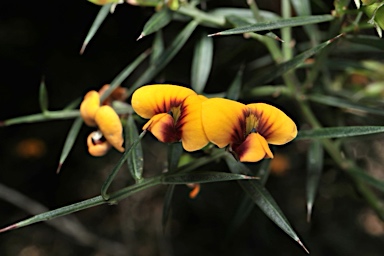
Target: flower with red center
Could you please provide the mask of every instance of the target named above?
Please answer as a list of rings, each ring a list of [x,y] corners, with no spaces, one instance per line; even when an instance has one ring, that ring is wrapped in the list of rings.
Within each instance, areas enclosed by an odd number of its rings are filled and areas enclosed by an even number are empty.
[[[264,103],[257,103],[245,105],[241,103],[227,99],[217,98],[213,98],[207,100],[202,103],[202,120],[205,133],[209,140],[220,148],[228,146],[230,151],[239,161],[246,162],[256,162],[264,158],[274,158],[268,144],[281,145],[293,140],[297,134],[297,129],[295,123],[283,112],[277,108]]]
[[[169,143],[181,141],[184,149],[188,151],[194,151],[202,148],[209,142],[204,132],[201,119],[201,103],[207,99],[203,96],[197,95],[193,90],[180,86],[165,84],[159,84],[157,85],[150,85],[144,86],[136,90],[132,96],[132,107],[137,114],[142,117],[150,120],[143,126],[143,130],[148,130],[161,142]]]

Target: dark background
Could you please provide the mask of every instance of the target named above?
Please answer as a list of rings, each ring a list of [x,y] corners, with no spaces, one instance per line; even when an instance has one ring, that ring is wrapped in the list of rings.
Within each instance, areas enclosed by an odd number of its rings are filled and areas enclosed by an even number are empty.
[[[172,215],[164,234],[161,225],[162,205],[166,187],[157,187],[139,193],[113,206],[103,205],[71,215],[68,221],[73,224],[58,223],[56,227],[42,223],[0,234],[0,255],[98,255],[305,255],[304,251],[256,208],[241,227],[232,233],[228,232],[242,193],[235,181],[203,185],[200,195],[193,200],[188,197],[189,189],[185,186],[176,186]],[[0,120],[40,112],[38,98],[40,81],[44,75],[49,97],[49,110],[59,110],[91,89],[97,89],[109,82],[128,64],[152,44],[152,36],[136,42],[143,26],[152,13],[154,9],[130,6],[126,4],[118,6],[114,14],[109,16],[88,46],[83,56],[79,54],[82,43],[100,7],[85,1],[11,1],[0,4]],[[55,174],[62,147],[71,124],[71,119],[29,124],[23,124],[0,128],[0,183],[14,190],[11,194],[2,188],[0,204],[0,226],[4,227],[32,215],[25,210],[30,202],[24,200],[19,208],[11,202],[17,191],[50,209],[59,207],[98,195],[103,182],[120,155],[113,150],[103,158],[93,158],[87,154],[85,140],[91,128],[83,127],[74,147],[59,175]],[[312,255],[352,255],[378,256],[384,253],[383,224],[378,222],[343,174],[327,163],[322,180],[311,223],[306,223],[305,200],[305,143],[296,143],[281,148],[280,152],[294,160],[283,174],[270,176],[267,187]],[[225,83],[236,74],[236,68],[246,61],[260,55],[260,51],[253,51],[245,56],[237,56],[230,50],[240,42],[246,47],[251,47],[250,42],[235,37],[229,40],[215,39],[215,47],[218,51],[207,91],[220,91],[220,86],[210,86]],[[188,85],[192,45],[190,41],[155,81],[165,80]],[[145,176],[155,175],[164,169],[166,147],[148,135],[143,141],[146,161]],[[127,170],[122,170],[112,189],[123,187],[131,181]],[[165,38],[172,38],[184,24],[176,22],[165,29]],[[274,3],[260,1],[259,8],[277,11],[279,7]],[[136,73],[122,84],[127,87],[140,74]],[[229,6],[245,6],[235,1],[226,1]],[[66,235],[64,226],[72,228],[72,235]],[[221,167],[225,170],[225,164],[214,165]],[[211,5],[219,4],[212,0]],[[368,139],[367,144],[375,142]],[[73,226],[79,220],[81,224]]]

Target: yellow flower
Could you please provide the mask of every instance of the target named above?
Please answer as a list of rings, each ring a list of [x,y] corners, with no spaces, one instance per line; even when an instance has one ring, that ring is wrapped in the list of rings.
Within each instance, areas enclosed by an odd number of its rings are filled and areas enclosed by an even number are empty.
[[[204,96],[198,95],[192,90],[184,87],[166,84],[158,84],[144,86],[136,90],[132,96],[132,107],[137,114],[142,117],[150,120],[143,126],[143,130],[149,130],[159,141],[168,143],[181,141],[184,149],[188,151],[194,151],[202,148],[209,142],[204,132],[201,119],[201,103],[207,99]]]
[[[259,103],[245,105],[238,102],[226,99],[216,98],[206,100],[202,104],[202,119],[203,125],[206,135],[211,142],[221,148],[228,146],[231,153],[239,160],[243,162],[255,162],[265,158],[274,158],[268,144],[281,145],[290,141],[296,137],[297,133],[297,129],[295,123],[283,112],[277,108],[267,104]]]
[[[91,91],[86,94],[83,101],[80,106],[80,113],[85,123],[89,126],[97,126],[100,131],[94,132],[89,135],[87,139],[88,150],[91,155],[96,156],[103,156],[109,149],[112,146],[121,152],[125,151],[122,145],[124,141],[123,136],[123,128],[119,117],[113,108],[109,106],[114,97],[122,98],[121,93],[121,89],[117,96],[113,94],[102,103],[109,105],[101,106],[100,99],[101,94],[110,87],[106,84],[99,92]]]

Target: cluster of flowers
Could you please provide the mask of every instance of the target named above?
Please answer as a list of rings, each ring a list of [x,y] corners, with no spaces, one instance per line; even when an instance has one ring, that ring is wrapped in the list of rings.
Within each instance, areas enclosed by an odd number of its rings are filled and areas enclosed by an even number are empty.
[[[297,134],[296,124],[283,112],[277,108],[264,103],[244,104],[232,100],[221,98],[209,98],[196,94],[193,90],[180,86],[165,84],[143,86],[133,93],[131,102],[133,110],[141,117],[150,120],[143,126],[143,130],[148,130],[161,142],[169,143],[181,141],[184,149],[188,151],[195,151],[204,147],[210,142],[221,148],[228,146],[229,151],[241,162],[256,162],[264,158],[274,158],[268,144],[279,145],[285,144],[295,138]],[[103,130],[99,124],[97,124],[107,141],[109,141],[108,135]],[[99,120],[96,114],[95,121]]]

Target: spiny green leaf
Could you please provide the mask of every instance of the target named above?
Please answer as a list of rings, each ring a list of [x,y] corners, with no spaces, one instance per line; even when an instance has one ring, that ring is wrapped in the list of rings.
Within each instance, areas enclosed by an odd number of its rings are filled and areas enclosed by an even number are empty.
[[[343,108],[354,110],[367,113],[384,116],[384,110],[382,109],[373,108],[354,102],[349,101],[339,98],[330,96],[320,95],[310,95],[309,94],[308,99],[314,102],[320,103],[326,105]]]
[[[231,222],[228,233],[229,236],[233,235],[240,226],[240,225],[244,223],[246,219],[251,213],[255,206],[255,205],[252,200],[248,195],[249,194],[244,194],[244,196],[242,196],[241,201],[239,205],[236,209],[236,212]],[[264,186],[269,176],[270,163],[270,159],[264,159],[261,163],[259,167],[255,173],[250,170],[244,171],[247,172],[251,172],[255,175],[255,176],[260,177],[260,183]]]
[[[243,190],[244,190],[259,207],[269,218],[285,232],[297,242],[301,245],[306,252],[308,252],[295,232],[292,228],[287,219],[275,201],[266,189],[262,185],[259,181],[255,180],[251,181],[238,181]],[[225,160],[230,170],[234,173],[238,173],[247,168],[245,165],[240,162],[238,162],[230,155],[226,155]]]
[[[146,23],[144,26],[143,30],[137,40],[139,40],[144,37],[161,29],[167,25],[169,24],[169,23],[172,19],[172,12],[167,8],[162,8],[162,9],[153,15],[151,17]]]
[[[340,37],[342,35],[340,35],[323,43],[304,52],[287,61],[269,69],[265,71],[264,71],[263,75],[260,76],[251,83],[253,84],[264,84],[269,82],[281,75],[295,68],[304,63],[304,61],[324,48],[330,44],[336,39]]]
[[[100,26],[107,16],[111,8],[112,4],[113,3],[109,3],[109,4],[104,5],[100,8],[99,12],[92,25],[83,43],[82,47],[80,51],[80,54],[83,54],[85,49],[90,41],[96,33]]]
[[[48,109],[48,94],[46,88],[45,82],[43,78],[40,84],[39,95],[39,100],[40,108],[43,113],[47,111]]]
[[[323,167],[323,149],[322,145],[320,141],[312,141],[308,152],[307,165],[307,175],[306,188],[307,210],[307,221],[309,222],[311,217],[313,205],[314,205],[315,198],[320,180],[321,175]]]
[[[285,19],[281,19],[272,21],[261,22],[254,24],[235,28],[223,31],[214,34],[208,35],[211,36],[226,35],[241,34],[251,32],[255,32],[260,31],[277,29],[285,27],[289,27],[300,26],[304,25],[324,22],[333,20],[335,18],[331,15],[317,15],[313,16],[302,16]]]
[[[308,130],[299,131],[298,135],[296,139],[298,140],[303,139],[315,139],[334,138],[338,138],[355,136],[371,134],[380,133],[384,132],[384,126],[347,126],[345,127],[331,127],[323,128]]]
[[[59,173],[62,166],[73,146],[79,132],[83,123],[83,121],[82,117],[77,117],[71,127],[64,144],[60,158],[59,163],[59,165],[57,169],[57,173]]]
[[[183,173],[165,174],[162,180],[163,184],[177,184],[200,183],[206,183],[224,181],[251,179],[257,179],[257,177],[253,177],[241,174],[237,174],[220,172],[192,172],[188,173]]]
[[[129,95],[135,90],[139,87],[150,81],[167,65],[180,50],[197,26],[198,22],[193,20],[181,31],[164,52],[155,60],[153,62],[146,70],[143,74],[130,88]]]
[[[141,143],[139,142],[133,150],[127,160],[128,167],[130,171],[133,178],[137,181],[141,180],[142,179],[143,167],[143,152]],[[127,149],[130,145],[130,144],[137,140],[139,140],[139,134],[135,123],[132,115],[130,115],[127,120],[126,131],[126,137],[125,146]]]
[[[144,136],[146,134],[146,130],[144,130],[138,137],[135,141],[131,142],[131,145],[128,147],[126,147],[125,151],[121,158],[118,161],[102,186],[101,191],[101,196],[106,200],[110,199],[110,195],[108,194],[107,193],[108,189],[122,166],[127,160],[134,151],[136,146],[140,143],[140,141]]]
[[[199,38],[195,46],[193,59],[192,63],[191,78],[191,86],[199,95],[203,92],[211,70],[212,65],[213,53],[213,42],[212,38],[208,37],[206,33],[201,33]]]

